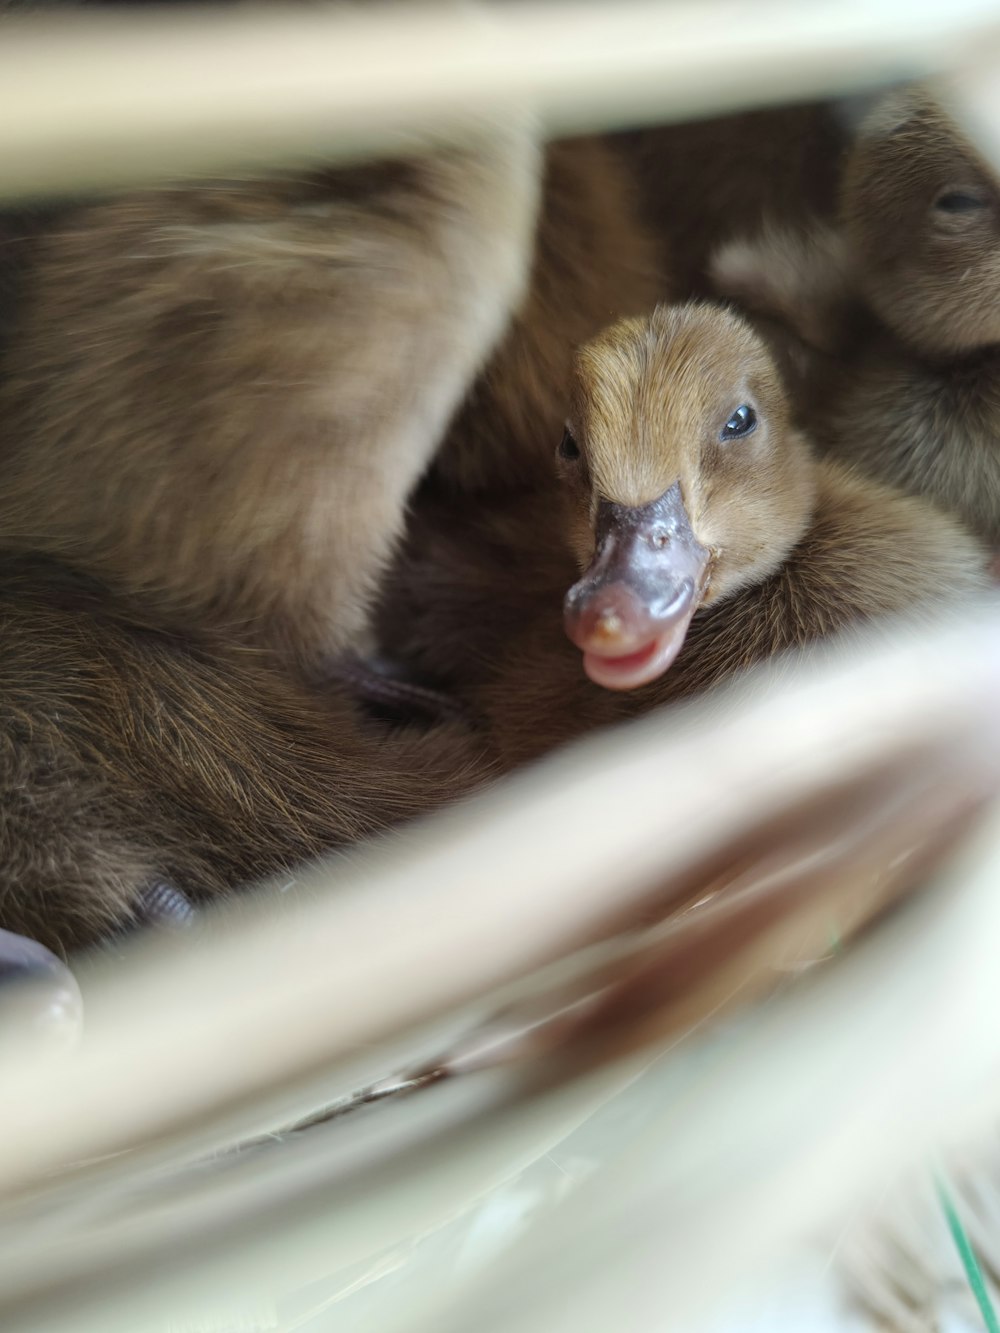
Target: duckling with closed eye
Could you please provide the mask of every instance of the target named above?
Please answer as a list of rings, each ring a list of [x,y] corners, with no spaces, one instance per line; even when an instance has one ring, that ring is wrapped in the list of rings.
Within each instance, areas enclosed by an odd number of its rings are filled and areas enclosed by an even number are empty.
[[[792,232],[773,229],[723,248],[711,263],[715,288],[753,312],[778,318],[814,353],[804,384],[818,446],[911,493],[923,495],[955,513],[992,544],[1000,544],[1000,202],[1000,181],[936,102],[920,87],[889,94],[868,114],[847,157],[841,187],[841,227]]]
[[[964,529],[926,503],[877,484],[832,461],[815,459],[796,421],[773,355],[748,322],[722,307],[696,303],[657,309],[650,317],[619,322],[579,351],[569,423],[558,450],[562,495],[539,491],[530,504],[470,514],[465,527],[415,533],[400,566],[382,625],[395,628],[394,650],[452,686],[486,721],[494,746],[508,765],[535,756],[582,732],[696,692],[776,653],[878,616],[921,606],[931,612],[984,585],[986,553]],[[552,541],[553,514],[564,513],[565,545]]]

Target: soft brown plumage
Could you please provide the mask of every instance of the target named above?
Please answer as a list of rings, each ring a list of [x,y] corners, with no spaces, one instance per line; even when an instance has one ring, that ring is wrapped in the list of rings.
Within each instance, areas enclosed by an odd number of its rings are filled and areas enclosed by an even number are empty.
[[[299,179],[239,180],[141,193],[70,211],[27,252],[0,387],[0,543],[10,549],[49,554],[95,576],[183,629],[198,625],[281,650],[295,666],[320,675],[331,655],[363,636],[372,595],[402,527],[405,504],[466,390],[502,332],[527,278],[537,193],[538,153],[531,137],[512,132],[463,151]]]
[[[636,178],[645,218],[663,245],[661,259],[671,276],[671,290],[680,298],[711,293],[706,266],[713,251],[736,235],[770,221],[793,226],[816,216],[833,217],[836,206],[836,190],[846,133],[843,110],[831,104],[809,103],[748,111],[641,130],[617,137],[614,144],[624,155]]]
[[[5,628],[0,666],[0,922],[60,950],[92,942],[135,917],[139,892],[167,880],[198,902],[266,876],[293,873],[303,861],[376,834],[468,792],[489,775],[480,743],[454,728],[388,734],[360,716],[340,689],[311,690],[288,679],[266,652],[205,637],[179,638],[109,596],[105,590],[46,561],[8,557],[0,565],[0,614]]]
[[[742,320],[718,308],[692,304],[619,324],[580,353],[571,423],[582,457],[561,465],[569,474],[561,491],[538,492],[530,506],[516,502],[468,513],[463,525],[438,523],[428,514],[399,563],[382,621],[387,646],[464,696],[485,719],[493,743],[507,765],[537,755],[577,734],[698,691],[775,653],[875,617],[922,605],[932,611],[984,584],[985,554],[961,528],[922,502],[874,484],[832,462],[816,462],[793,423],[777,370],[761,339]],[[678,483],[694,539],[711,554],[709,581],[676,662],[656,681],[630,693],[614,693],[588,680],[562,626],[562,598],[594,555],[600,505],[643,506]],[[738,407],[752,404],[759,424],[746,438],[720,442],[719,434]]]
[[[345,846],[461,794],[485,773],[479,744],[447,731],[387,739],[359,716],[341,687],[297,683],[336,673],[338,652],[365,637],[370,599],[402,526],[405,503],[462,396],[498,339],[527,280],[538,193],[539,155],[532,137],[512,130],[467,150],[301,179],[241,180],[159,190],[69,209],[11,241],[17,268],[0,385],[0,454],[6,482],[0,502],[0,590],[6,631],[0,689],[0,924],[62,949],[88,943],[134,918],[143,891],[166,880],[197,900],[290,868],[330,848]]]
[[[834,232],[820,225],[804,232],[769,231],[725,247],[712,263],[717,290],[752,310],[774,316],[820,353],[806,387],[816,444],[874,475],[953,510],[992,544],[1000,539],[1000,184],[934,101],[918,88],[889,94],[870,112],[848,156],[842,186],[842,226]]]
[[[542,212],[532,261],[541,162],[531,139],[514,134],[436,157],[293,180],[240,181],[156,191],[70,212],[26,254],[16,321],[0,371],[0,462],[6,480],[0,500],[0,541],[12,549],[45,552],[99,577],[117,592],[143,600],[181,629],[198,624],[276,647],[311,674],[322,673],[330,655],[362,639],[372,594],[401,529],[405,504],[497,338],[505,336],[441,451],[437,474],[458,488],[519,484],[549,465],[549,441],[563,410],[574,346],[616,315],[645,307],[658,295],[652,260],[630,211],[625,178],[599,141],[559,144],[548,153]]]
[[[647,311],[669,288],[657,261],[653,237],[640,221],[637,191],[626,164],[612,146],[592,137],[551,143],[546,151],[541,200],[528,295],[513,313],[510,328],[452,427],[435,462],[434,477],[452,491],[496,492],[533,484],[551,472],[551,440],[561,427],[571,382],[574,350],[614,319]]]
[[[617,311],[649,304],[654,268],[615,161],[596,140],[555,145],[543,159],[531,138],[512,131],[458,152],[317,176],[181,186],[68,209],[19,245],[14,317],[0,373],[0,458],[6,479],[0,502],[0,577],[9,644],[0,681],[1,804],[0,923],[65,947],[92,939],[132,914],[137,893],[163,877],[198,899],[371,834],[464,792],[483,772],[480,745],[446,728],[388,740],[360,719],[340,689],[318,683],[341,672],[340,652],[366,641],[370,599],[402,525],[405,505],[460,400],[499,338],[504,338],[443,449],[436,476],[448,489],[520,485],[549,467],[550,443],[569,385],[573,347]]]

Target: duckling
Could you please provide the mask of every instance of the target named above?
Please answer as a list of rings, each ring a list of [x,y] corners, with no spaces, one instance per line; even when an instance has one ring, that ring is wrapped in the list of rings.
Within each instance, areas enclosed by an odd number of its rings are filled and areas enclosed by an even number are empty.
[[[21,247],[17,309],[0,365],[0,543],[68,562],[186,629],[195,624],[277,649],[300,674],[321,679],[339,653],[364,643],[372,598],[402,528],[410,493],[440,447],[436,483],[455,491],[521,485],[549,467],[551,434],[561,420],[574,346],[600,329],[612,313],[647,308],[657,293],[654,264],[627,197],[626,178],[610,152],[596,139],[554,145],[544,159],[531,135],[513,128],[461,151],[310,176],[182,185],[70,209]],[[446,427],[464,398],[469,403],[449,432]]]
[[[574,343],[599,328],[622,297],[642,309],[653,270],[611,154],[596,140],[553,146],[544,157],[532,136],[514,127],[465,149],[350,170],[197,183],[68,206],[34,230],[20,223],[0,380],[0,453],[6,480],[0,504],[0,583],[17,572],[11,673],[0,685],[9,753],[0,788],[27,822],[8,826],[7,924],[69,947],[103,936],[164,883],[199,899],[437,805],[477,772],[481,747],[445,729],[376,746],[344,694],[359,687],[349,651],[366,642],[370,600],[401,528],[407,498],[484,363],[489,362],[441,454],[435,484],[452,489],[514,484],[549,466],[549,433],[560,420]],[[105,674],[89,684],[84,719],[51,679],[31,675],[31,643],[43,644],[67,682],[86,672],[75,647],[59,652],[44,559],[62,568],[63,592]],[[360,686],[381,703],[418,690],[367,674]],[[151,721],[156,710],[176,708],[177,744],[164,748]],[[221,679],[246,700],[246,713],[218,697]],[[246,665],[249,652],[272,663],[260,680]],[[307,739],[290,747],[286,734],[302,725]],[[86,616],[73,599],[89,586]],[[28,742],[44,735],[43,759]],[[325,687],[306,699],[300,683]],[[191,663],[208,664],[207,686]]]
[[[866,118],[847,157],[841,188],[841,227],[832,230],[822,225],[791,233],[774,228],[721,249],[710,264],[717,292],[784,323],[814,357],[804,387],[817,446],[912,494],[922,495],[958,515],[990,544],[1000,545],[1000,261],[1000,182],[925,89],[912,87],[884,96]]]
[[[469,515],[464,527],[413,534],[382,614],[383,635],[393,650],[460,693],[484,720],[493,745],[506,766],[534,757],[576,735],[693,693],[779,652],[874,618],[919,606],[929,613],[985,585],[986,552],[963,528],[924,502],[871,481],[830,459],[816,459],[792,415],[790,399],[765,341],[741,316],[716,305],[690,302],[617,323],[578,352],[569,423],[559,448],[560,488],[537,492],[529,506],[509,504]],[[563,544],[553,541],[553,516],[562,514]]]
[[[69,207],[18,248],[18,297],[0,368],[0,544],[10,551],[48,555],[94,577],[181,632],[199,628],[276,650],[296,673],[321,680],[336,655],[364,639],[374,591],[403,525],[406,503],[468,387],[501,337],[528,281],[541,171],[540,151],[532,134],[517,127],[484,135],[470,147],[346,170],[180,185]]]
[[[199,903],[277,874],[293,881],[301,863],[375,835],[469,792],[491,774],[482,743],[458,727],[437,727],[418,734],[367,725],[343,689],[314,690],[296,682],[264,650],[233,645],[222,636],[178,636],[84,577],[43,559],[9,555],[0,562],[0,613],[4,626],[4,650],[0,664],[0,925],[60,953],[101,942],[166,901]]]

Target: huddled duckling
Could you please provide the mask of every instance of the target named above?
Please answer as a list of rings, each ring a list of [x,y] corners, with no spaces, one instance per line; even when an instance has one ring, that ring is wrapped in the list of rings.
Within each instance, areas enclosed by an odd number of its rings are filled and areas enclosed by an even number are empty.
[[[366,727],[346,695],[360,678],[343,654],[367,643],[370,608],[414,487],[438,450],[434,484],[447,491],[521,486],[547,468],[578,342],[599,330],[611,311],[644,309],[659,289],[651,247],[636,217],[625,171],[598,139],[541,147],[517,127],[491,133],[469,147],[358,168],[190,183],[65,206],[0,228],[7,240],[0,378],[0,588],[8,613],[8,655],[0,683],[2,846],[0,923],[63,948],[92,940],[166,896],[200,898],[380,830],[453,797],[482,772],[479,744],[446,729],[391,739]],[[419,688],[367,673],[359,688],[377,700],[423,702]],[[36,652],[52,665],[33,676]]]
[[[295,681],[263,650],[234,646],[217,636],[177,636],[83,577],[44,560],[7,556],[0,564],[0,611],[5,629],[0,667],[0,924],[60,952],[95,943],[149,916],[151,906],[195,904],[277,874],[292,879],[302,862],[383,832],[464,794],[491,775],[482,743],[456,727],[390,732],[366,722],[341,688],[317,691]]]
[[[788,232],[775,227],[722,248],[712,263],[716,289],[752,311],[777,317],[817,356],[806,383],[817,445],[873,475],[952,510],[994,546],[1000,543],[1000,202],[1000,181],[936,102],[919,87],[885,95],[862,124],[846,160],[841,189],[841,227]]]
[[[363,641],[372,597],[401,530],[409,495],[433,458],[462,399],[472,394],[438,456],[437,477],[458,488],[518,485],[549,466],[550,437],[561,417],[575,343],[596,333],[612,312],[644,309],[655,297],[653,270],[612,156],[596,141],[556,145],[543,159],[530,135],[513,131],[423,159],[313,175],[177,186],[72,209],[19,252],[22,272],[15,319],[0,366],[0,544],[66,561],[183,629],[199,626],[274,648],[310,677],[321,676],[338,653]]]
[[[402,525],[406,502],[462,397],[504,330],[528,280],[539,190],[540,154],[534,136],[516,127],[421,159],[300,177],[205,182],[61,208],[2,229],[8,240],[0,394],[0,590],[6,630],[0,689],[0,926],[64,952],[140,920],[241,885],[375,833],[463,793],[483,771],[480,744],[449,730],[388,738],[360,716],[343,685],[342,651],[365,637],[374,589]],[[16,938],[0,954],[0,972],[46,971]]]
[[[721,307],[696,303],[658,308],[651,317],[621,321],[579,351],[569,424],[558,451],[562,493],[539,491],[530,503],[470,512],[463,527],[426,521],[399,562],[381,622],[387,647],[456,691],[484,718],[495,748],[507,764],[530,758],[579,733],[694,692],[774,654],[871,618],[922,605],[938,609],[985,584],[986,552],[964,529],[926,503],[869,480],[831,460],[816,460],[792,416],[790,400],[767,344],[745,320]]]
[[[532,135],[513,129],[425,158],[298,177],[221,181],[149,190],[70,209],[17,252],[22,275],[0,374],[0,546],[65,561],[183,631],[199,627],[269,647],[308,675],[322,675],[334,655],[363,638],[373,592],[402,527],[406,503],[474,376],[503,332],[528,278],[538,194],[539,153]]]

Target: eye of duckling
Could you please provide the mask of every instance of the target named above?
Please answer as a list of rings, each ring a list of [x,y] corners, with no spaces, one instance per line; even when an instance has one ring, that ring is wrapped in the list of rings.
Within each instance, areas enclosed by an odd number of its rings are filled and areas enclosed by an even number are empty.
[[[580,458],[580,449],[575,439],[568,426],[564,430],[563,435],[557,450],[559,457],[567,461],[574,461]]]
[[[933,205],[935,211],[948,215],[971,213],[988,207],[989,201],[985,191],[973,186],[961,188],[947,187],[936,196]]]
[[[758,422],[758,417],[750,405],[745,404],[736,409],[727,421],[720,434],[720,440],[724,442],[748,436],[756,429]]]

